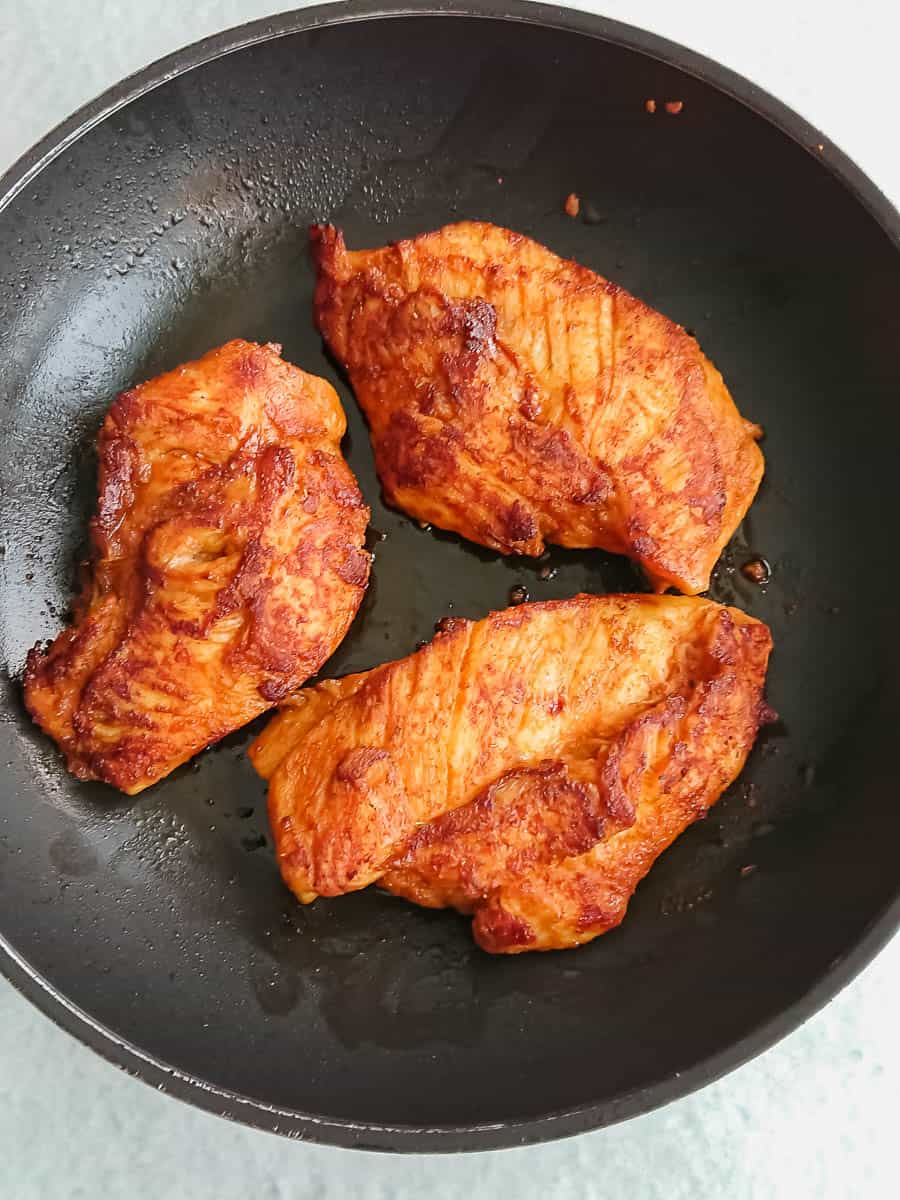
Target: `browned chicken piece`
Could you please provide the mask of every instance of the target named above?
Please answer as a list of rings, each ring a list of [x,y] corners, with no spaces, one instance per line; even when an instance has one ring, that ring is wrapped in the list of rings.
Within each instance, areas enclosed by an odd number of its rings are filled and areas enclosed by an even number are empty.
[[[655,859],[691,822],[704,814],[737,775],[768,713],[762,695],[771,640],[768,627],[737,610],[692,597],[580,596],[570,600],[522,605],[474,622],[457,620],[420,651],[400,661],[310,688],[291,697],[249,750],[255,767],[269,782],[269,811],[283,879],[304,903],[376,883],[396,894],[430,907],[451,906],[474,916],[473,933],[481,946],[494,953],[573,947],[621,922],[632,893]]]
[[[763,457],[755,441],[761,430],[740,416],[719,374],[686,331],[614,284],[516,233],[488,224],[465,222],[379,249],[349,252],[338,229],[314,226],[311,237],[319,275],[314,312],[324,339],[346,369],[368,421],[385,500],[415,517],[507,554],[540,555],[546,542],[579,548],[599,547],[637,559],[657,590],[705,591],[718,556],[749,508],[763,473]]]
[[[107,782],[134,795],[211,743],[257,716],[314,673],[341,641],[363,597],[370,561],[362,547],[369,514],[339,447],[346,419],[332,386],[281,360],[279,347],[235,341],[117,397],[99,433],[99,504],[90,528],[93,552],[90,574],[72,626],[60,634],[46,652],[36,646],[28,656],[24,698],[33,717],[60,745],[74,775]]]

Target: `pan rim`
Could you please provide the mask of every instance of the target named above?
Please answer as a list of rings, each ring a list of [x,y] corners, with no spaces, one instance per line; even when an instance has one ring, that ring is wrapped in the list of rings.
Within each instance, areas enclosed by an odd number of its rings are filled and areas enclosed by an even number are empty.
[[[645,1113],[705,1086],[772,1046],[824,1006],[869,963],[900,926],[900,885],[893,900],[876,915],[851,950],[828,970],[794,1003],[735,1042],[678,1074],[652,1083],[613,1101],[569,1109],[524,1120],[475,1125],[454,1124],[429,1127],[344,1120],[269,1105],[260,1100],[216,1087],[202,1079],[161,1062],[99,1022],[57,990],[0,934],[0,973],[44,1014],[107,1060],[159,1089],[205,1110],[260,1129],[347,1148],[425,1153],[488,1150],[536,1143],[597,1129]],[[595,14],[527,0],[404,0],[396,5],[375,0],[344,0],[263,18],[195,42],[126,77],[51,130],[0,177],[0,211],[85,133],[137,98],[207,62],[283,36],[367,20],[433,16],[499,20],[576,33],[636,51],[697,78],[737,100],[817,158],[883,229],[900,251],[900,214],[864,172],[811,124],[755,84],[710,59],[662,37]]]

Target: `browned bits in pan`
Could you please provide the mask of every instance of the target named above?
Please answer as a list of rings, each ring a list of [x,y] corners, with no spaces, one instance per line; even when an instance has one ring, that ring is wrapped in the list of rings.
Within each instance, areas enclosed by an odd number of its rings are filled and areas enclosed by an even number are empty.
[[[678,100],[664,102],[665,111],[671,115],[677,115],[681,113],[684,106],[683,101]]]
[[[576,218],[579,214],[580,208],[580,200],[577,194],[573,192],[567,196],[564,207],[564,209],[567,215],[572,218]]]

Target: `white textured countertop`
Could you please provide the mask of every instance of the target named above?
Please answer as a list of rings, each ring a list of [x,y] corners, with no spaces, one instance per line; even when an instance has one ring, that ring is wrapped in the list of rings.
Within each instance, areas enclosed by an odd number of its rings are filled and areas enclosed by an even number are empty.
[[[163,1096],[120,1073],[64,1034],[0,981],[0,1199],[165,1198],[367,1200],[508,1196],[620,1200],[880,1200],[900,1196],[895,1127],[900,1107],[900,942],[897,938],[871,967],[823,1012],[765,1055],[694,1096],[623,1126],[548,1146],[451,1158],[423,1156],[402,1159],[295,1144],[229,1124]],[[896,41],[900,20],[894,0],[856,0],[851,6],[826,6],[819,0],[760,0],[741,6],[714,0],[610,0],[581,6],[655,31],[719,60],[774,93],[826,132],[900,206],[900,157],[897,153]],[[272,0],[156,0],[151,4],[87,0],[0,0],[0,73],[5,94],[0,129],[0,170],[73,109],[126,74],[194,39],[272,11]]]

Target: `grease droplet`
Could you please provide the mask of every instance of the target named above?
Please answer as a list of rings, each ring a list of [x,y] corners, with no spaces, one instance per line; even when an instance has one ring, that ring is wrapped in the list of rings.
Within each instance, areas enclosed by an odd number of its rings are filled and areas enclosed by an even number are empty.
[[[251,968],[250,976],[253,990],[263,1011],[268,1014],[278,1016],[287,1014],[295,1007],[300,993],[295,975],[274,964],[262,966],[255,964]]]
[[[743,576],[752,582],[761,585],[768,583],[771,578],[771,568],[768,562],[762,557],[758,557],[750,560],[743,564],[741,568]]]

